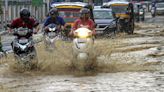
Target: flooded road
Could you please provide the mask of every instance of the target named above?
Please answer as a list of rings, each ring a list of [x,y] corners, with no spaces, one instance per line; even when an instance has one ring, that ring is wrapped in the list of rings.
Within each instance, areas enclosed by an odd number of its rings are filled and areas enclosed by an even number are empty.
[[[56,51],[52,53],[45,51],[42,43],[36,44],[39,61],[39,69],[37,70],[23,71],[14,65],[15,61],[12,54],[9,54],[7,58],[2,58],[0,62],[0,92],[163,92],[164,90],[164,28],[163,23],[159,24],[137,23],[134,35],[129,35],[122,33],[118,34],[114,39],[97,39],[95,43],[95,51],[97,58],[98,65],[94,71],[86,72],[81,72],[71,69],[71,60],[72,56],[71,47],[71,43],[67,42],[58,42],[56,47],[58,47]],[[10,41],[14,38],[9,37],[3,36],[3,42],[7,47],[3,48],[11,52]],[[7,41],[7,39],[11,39]]]
[[[164,77],[163,73],[159,73],[141,72],[127,72],[121,73],[117,72],[119,73],[102,73],[95,76],[75,77],[67,75],[67,76],[61,75],[63,76],[53,75],[39,76],[23,75],[25,76],[20,75],[8,76],[2,80],[0,80],[4,82],[0,82],[4,85],[1,88],[6,92],[6,91],[17,92],[61,92],[107,92],[163,92],[164,88]]]

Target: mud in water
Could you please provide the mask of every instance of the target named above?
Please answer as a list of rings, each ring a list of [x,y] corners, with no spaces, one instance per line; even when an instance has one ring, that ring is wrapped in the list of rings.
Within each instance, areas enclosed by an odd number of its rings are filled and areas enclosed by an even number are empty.
[[[96,65],[97,64],[98,64],[97,67],[90,71],[89,71],[85,73],[91,75],[89,74],[106,73],[120,72],[135,71],[153,71],[157,70],[157,69],[154,64],[147,65],[142,58],[138,57],[138,59],[135,58],[137,57],[130,56],[127,54],[123,55],[118,53],[123,53],[141,50],[146,49],[153,47],[154,46],[148,46],[144,47],[144,46],[137,47],[133,47],[126,49],[117,49],[121,47],[121,46],[125,46],[129,44],[125,43],[118,38],[119,39],[97,39],[94,46],[94,55],[96,59],[94,59]],[[47,74],[64,75],[78,75],[78,72],[80,75],[84,73],[80,73],[72,68],[72,62],[71,64],[72,56],[72,43],[68,42],[59,41],[56,43],[56,47],[54,51],[52,52],[46,51],[45,47],[43,43],[39,43],[36,47],[37,47],[38,62],[38,66],[37,69],[31,70],[26,70],[21,67],[17,66],[16,62],[12,54],[7,57],[7,58],[2,60],[2,64],[4,60],[6,62],[8,62],[9,69],[6,69],[7,71],[15,73],[23,73],[33,75]],[[139,62],[142,61],[143,63]]]
[[[8,54],[7,58],[0,58],[0,92],[164,92],[164,34],[164,26],[160,25],[164,22],[161,22],[161,24],[156,24],[136,23],[137,27],[136,27],[133,35],[128,35],[125,33],[118,33],[113,39],[109,38],[96,39],[95,42],[94,52],[95,60],[98,64],[96,68],[86,72],[81,72],[73,68],[71,63],[72,57],[72,51],[71,47],[72,43],[68,42],[61,41],[57,41],[55,51],[51,52],[45,51],[44,45],[42,42],[37,44],[37,50],[39,63],[37,68],[30,70],[26,70],[15,65],[16,61],[14,59],[13,54]],[[7,50],[11,50],[10,43],[11,39],[10,36],[3,36],[2,39],[6,47],[4,48]],[[39,36],[35,35],[36,42],[39,42],[43,39]],[[153,18],[152,21],[156,20],[156,18]]]
[[[162,38],[164,37],[155,35],[153,36],[148,35],[150,34],[154,34],[158,31],[158,34],[162,34],[164,31],[163,32],[163,27],[158,25],[152,24],[146,24],[140,23],[136,24],[135,34],[133,35],[128,35],[125,33],[118,33],[114,39],[104,38],[95,40],[94,48],[94,52],[95,60],[93,60],[99,64],[96,68],[94,72],[100,73],[107,72],[116,72],[137,71],[149,71],[147,70],[154,71],[158,69],[154,68],[155,63],[157,64],[161,62],[157,60],[155,60],[157,61],[152,63],[146,61],[148,60],[152,60],[156,57],[160,58],[164,55],[161,53],[151,53],[149,49],[159,47],[163,42]],[[29,72],[37,72],[52,74],[74,74],[76,70],[72,70],[72,63],[71,65],[72,57],[72,43],[68,42],[61,41],[57,41],[55,50],[52,52],[46,51],[44,44],[42,42],[38,44],[37,43],[36,49],[37,47],[38,61],[38,68],[33,70],[28,71]],[[6,58],[1,59],[1,64],[2,66],[5,62],[9,67],[8,71],[17,72],[21,72],[26,70],[19,67],[15,64],[16,62],[12,54],[11,54]],[[141,54],[146,52],[143,51],[150,52],[145,55]],[[36,35],[35,39],[40,39],[40,37]],[[136,54],[141,53],[140,56]],[[146,35],[144,34],[146,31]],[[150,66],[146,66],[150,64]],[[151,29],[152,31],[148,30]]]
[[[149,30],[146,35],[141,34],[140,31],[136,31],[139,33],[132,35],[131,34],[129,38],[126,34],[118,34],[115,39],[96,39],[94,48],[94,55],[98,64],[96,68],[89,71],[82,72],[72,68],[71,59],[72,61],[72,51],[71,47],[72,43],[69,42],[59,41],[56,44],[56,48],[54,52],[50,52],[46,51],[43,43],[38,43],[36,47],[37,49],[39,63],[37,68],[31,70],[27,70],[22,67],[17,66],[16,62],[14,59],[13,54],[9,54],[6,58],[1,59],[0,64],[0,92],[101,92],[126,92],[130,91],[141,92],[163,92],[164,88],[163,76],[164,64],[163,65],[164,57],[164,50],[163,41],[164,37],[155,35],[156,36],[151,36],[147,34],[154,32]],[[155,29],[160,32],[159,33],[163,31]]]

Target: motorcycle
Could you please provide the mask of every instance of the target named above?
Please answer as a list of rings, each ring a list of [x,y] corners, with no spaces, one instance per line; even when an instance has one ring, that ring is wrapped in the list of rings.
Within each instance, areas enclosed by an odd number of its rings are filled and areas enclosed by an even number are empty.
[[[19,64],[24,65],[31,68],[32,66],[37,64],[38,60],[37,62],[37,55],[33,40],[32,36],[33,32],[31,29],[25,28],[20,27],[20,28],[13,30],[14,31],[13,34],[15,37],[15,38],[11,45],[12,45],[12,47],[14,54],[15,59],[17,60]]]
[[[78,29],[74,31],[73,48],[72,46],[73,50],[73,58],[72,63],[75,68],[79,70],[84,71],[91,68],[91,67],[94,62],[90,59],[92,59],[93,51],[94,40],[93,38],[92,31],[86,28],[78,28]]]
[[[154,7],[152,7],[151,12],[152,17],[155,17],[156,15],[156,8]]]
[[[58,40],[60,37],[60,33],[57,27],[57,25],[52,23],[53,24],[49,24],[45,30],[44,35],[45,40],[44,38],[44,40],[45,48],[50,51],[53,51],[55,48],[55,40]]]

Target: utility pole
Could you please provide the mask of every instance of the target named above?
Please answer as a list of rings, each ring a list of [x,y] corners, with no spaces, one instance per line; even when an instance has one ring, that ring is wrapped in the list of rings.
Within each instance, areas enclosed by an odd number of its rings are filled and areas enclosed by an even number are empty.
[[[47,10],[48,12],[50,8],[50,4],[51,0],[46,0],[47,2],[46,1],[47,5]]]
[[[8,0],[5,0],[5,11],[4,16],[5,14],[4,18],[5,16],[5,24],[7,24],[8,16]]]

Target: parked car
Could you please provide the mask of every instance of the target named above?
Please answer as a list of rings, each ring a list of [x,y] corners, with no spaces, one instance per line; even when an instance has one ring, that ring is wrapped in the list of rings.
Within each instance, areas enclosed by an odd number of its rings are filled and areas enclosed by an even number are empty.
[[[161,3],[156,3],[155,6],[151,8],[151,12],[153,18],[154,17],[157,15],[164,15],[164,2],[159,2]]]
[[[134,16],[136,21],[144,21],[145,19],[145,9],[141,3],[134,3]]]
[[[159,15],[163,15],[164,13],[164,3],[157,3],[156,6],[156,14]]]
[[[115,32],[117,29],[116,20],[113,16],[112,11],[111,9],[100,8],[98,9],[94,9],[93,12],[94,18],[96,25],[96,33],[99,34],[106,34],[115,33]]]
[[[94,9],[98,9],[102,7],[101,6],[94,6]]]

